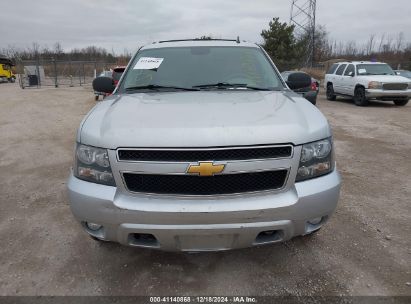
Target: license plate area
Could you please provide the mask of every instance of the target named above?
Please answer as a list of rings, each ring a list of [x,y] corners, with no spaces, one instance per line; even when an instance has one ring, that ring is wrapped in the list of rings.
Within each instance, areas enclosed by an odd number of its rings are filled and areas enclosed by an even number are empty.
[[[194,235],[181,235],[175,236],[175,240],[178,248],[182,251],[214,251],[227,250],[233,248],[238,239],[239,235],[237,234],[211,234],[208,232],[199,232]]]

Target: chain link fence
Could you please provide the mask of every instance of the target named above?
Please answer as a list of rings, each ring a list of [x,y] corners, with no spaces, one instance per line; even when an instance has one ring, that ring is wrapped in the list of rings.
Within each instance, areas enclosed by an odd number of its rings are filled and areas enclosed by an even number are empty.
[[[18,80],[19,84],[22,89],[29,88],[40,88],[44,86],[52,86],[56,87],[65,86],[80,86],[91,85],[94,78],[102,72],[110,69],[116,66],[115,63],[92,61],[60,61],[50,59],[52,60],[43,60],[21,61],[16,64],[16,71],[18,75]]]

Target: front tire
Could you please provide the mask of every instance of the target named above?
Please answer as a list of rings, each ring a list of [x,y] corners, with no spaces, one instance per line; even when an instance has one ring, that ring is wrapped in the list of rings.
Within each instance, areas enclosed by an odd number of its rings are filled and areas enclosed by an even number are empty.
[[[354,96],[354,101],[357,106],[368,106],[369,102],[366,97],[366,95],[364,87],[358,87],[355,89]]]
[[[327,100],[334,101],[336,100],[336,96],[334,91],[333,86],[332,84],[328,84],[327,86],[326,93]]]
[[[402,100],[395,100],[394,103],[395,105],[400,106],[405,106],[409,101],[409,99],[406,99]]]

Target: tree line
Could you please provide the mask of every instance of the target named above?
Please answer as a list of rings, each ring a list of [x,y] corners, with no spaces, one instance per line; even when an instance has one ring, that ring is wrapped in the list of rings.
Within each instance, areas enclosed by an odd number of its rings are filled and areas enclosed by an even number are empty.
[[[65,51],[59,42],[55,43],[53,47],[43,46],[34,41],[29,47],[24,48],[20,48],[13,46],[11,46],[0,48],[0,53],[11,59],[16,63],[26,60],[30,61],[45,60],[70,61],[92,61],[122,64],[120,65],[127,64],[132,55],[126,48],[121,54],[115,54],[114,49],[110,52],[104,48],[95,46],[89,46],[81,48],[75,48],[69,51]]]
[[[338,59],[353,60],[375,60],[387,62],[396,68],[400,64],[402,68],[411,69],[411,42],[406,41],[403,33],[399,33],[394,36],[385,34],[378,35],[372,34],[366,42],[360,43],[353,41],[343,42],[332,39],[324,26],[316,26],[315,36],[314,62],[323,66],[325,62]],[[0,48],[0,53],[12,59],[16,63],[22,60],[48,60],[52,59],[62,61],[93,61],[113,63],[125,66],[133,54],[125,49],[122,54],[115,54],[114,50],[108,52],[105,48],[94,46],[89,46],[82,48],[76,48],[66,52],[58,41],[52,47],[42,46],[35,42],[31,46],[24,48],[19,48],[12,46]],[[300,68],[304,66],[308,47],[308,34],[297,34],[294,26],[282,21],[274,17],[268,24],[268,28],[262,30],[261,35],[263,40],[262,44],[268,53],[274,60],[280,70]],[[212,39],[211,34],[196,39]]]
[[[337,41],[332,39],[327,31],[325,26],[320,25],[315,28],[314,62],[321,65],[327,62],[339,59],[350,60],[376,60],[386,62],[390,64],[396,69],[400,64],[402,68],[411,69],[411,42],[406,41],[403,33],[392,35],[383,34],[379,35],[371,34],[368,40],[364,43],[358,43],[354,40],[346,42]],[[261,35],[263,39],[263,45],[270,56],[274,59],[280,70],[291,69],[302,67],[305,63],[309,41],[308,34],[296,34],[295,26],[281,21],[277,17],[269,22],[268,29],[262,30]]]

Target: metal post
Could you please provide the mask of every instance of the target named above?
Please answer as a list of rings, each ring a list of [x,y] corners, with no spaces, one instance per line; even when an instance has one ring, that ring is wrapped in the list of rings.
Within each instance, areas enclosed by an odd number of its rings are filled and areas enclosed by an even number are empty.
[[[37,54],[36,67],[36,72],[38,80],[37,87],[41,87],[41,79],[40,75],[39,64],[40,64],[38,55]]]
[[[82,82],[80,68],[79,66],[77,70],[78,72],[79,78],[80,86],[82,86]]]
[[[71,87],[75,86],[73,84],[73,75],[72,71],[71,58],[69,61],[69,71],[70,83],[70,87]]]
[[[307,52],[305,55],[304,61],[305,66],[313,66],[315,58],[315,40],[316,18],[316,0],[292,0],[290,18],[290,24],[295,25],[295,33],[297,37],[306,38],[308,39],[307,44]]]
[[[58,88],[58,81],[57,70],[57,66],[56,61],[53,57],[52,59],[54,67],[55,88]]]
[[[315,42],[316,24],[316,1],[312,1],[311,5],[312,21],[312,54],[311,63],[311,67],[313,67],[315,62],[315,53],[316,47]]]

